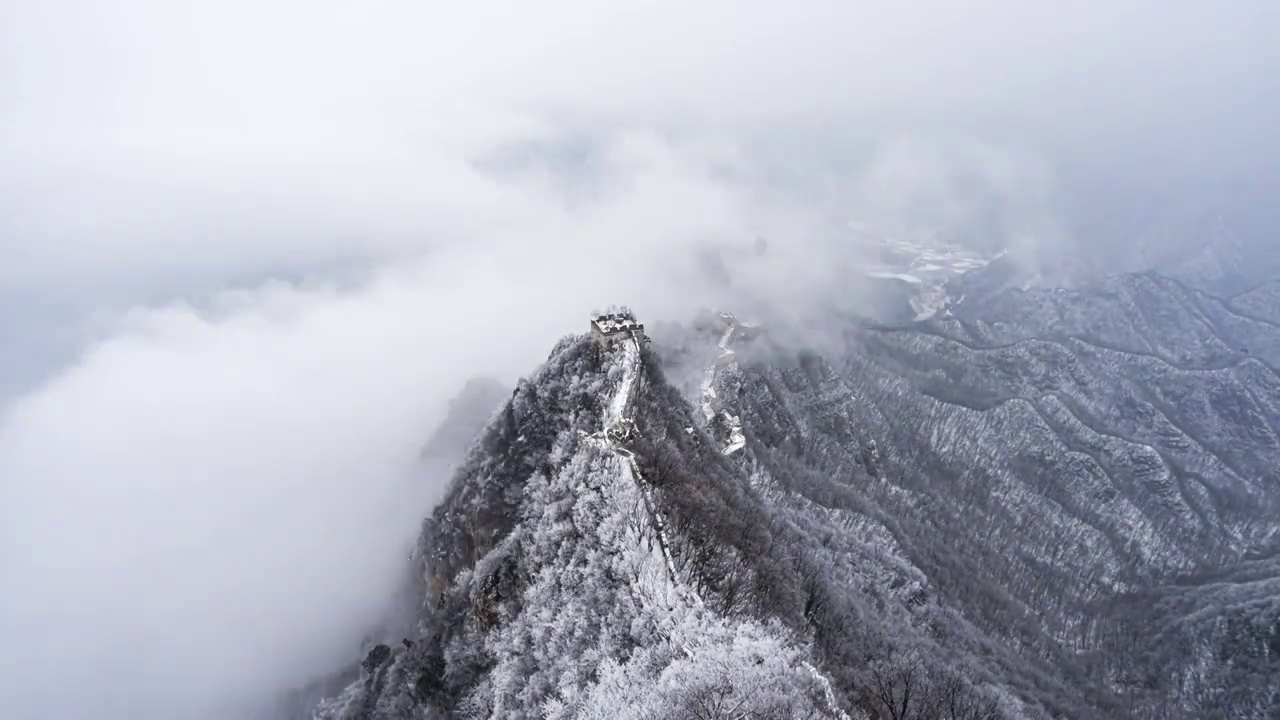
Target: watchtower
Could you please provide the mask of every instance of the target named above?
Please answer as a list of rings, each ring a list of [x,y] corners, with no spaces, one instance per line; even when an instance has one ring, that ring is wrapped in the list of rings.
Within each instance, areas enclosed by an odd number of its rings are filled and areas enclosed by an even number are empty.
[[[632,313],[623,311],[597,315],[592,318],[590,325],[593,340],[602,348],[610,347],[617,339],[633,338],[640,344],[648,343],[648,339],[644,333],[644,326],[638,322]]]

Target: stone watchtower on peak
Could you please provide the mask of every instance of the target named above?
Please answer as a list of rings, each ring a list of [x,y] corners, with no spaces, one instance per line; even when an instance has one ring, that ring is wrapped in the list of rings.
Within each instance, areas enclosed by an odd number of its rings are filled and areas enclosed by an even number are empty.
[[[631,338],[643,345],[648,343],[648,339],[644,332],[643,324],[638,323],[633,313],[625,311],[611,313],[597,314],[592,317],[590,325],[593,340],[602,348],[611,347],[615,341],[620,339]]]

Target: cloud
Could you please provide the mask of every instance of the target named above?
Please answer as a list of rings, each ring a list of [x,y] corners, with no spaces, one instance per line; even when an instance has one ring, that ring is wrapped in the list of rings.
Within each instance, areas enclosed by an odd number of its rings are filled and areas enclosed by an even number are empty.
[[[584,330],[589,308],[628,299],[653,315],[679,315],[693,296],[677,290],[690,268],[679,251],[693,238],[743,235],[750,212],[739,194],[703,180],[687,161],[641,135],[617,144],[603,161],[619,186],[584,210],[569,215],[554,202],[510,228],[497,224],[474,242],[446,242],[345,284],[276,282],[217,293],[199,302],[140,307],[122,316],[68,368],[8,406],[0,423],[0,563],[7,586],[21,589],[0,599],[0,633],[11,640],[3,659],[0,702],[18,717],[39,717],[54,707],[69,717],[194,717],[264,704],[274,694],[356,658],[361,639],[387,611],[402,578],[409,544],[446,478],[427,475],[413,461],[453,394],[473,374],[514,377],[535,367],[559,335]],[[534,197],[552,188],[521,189]]]
[[[588,309],[622,301],[648,318],[679,317],[718,292],[703,284],[694,251],[716,243],[746,248],[758,233],[770,238],[770,261],[743,269],[759,294],[798,304],[861,291],[846,270],[864,251],[845,223],[858,218],[880,232],[1041,249],[1074,238],[1073,192],[1102,175],[1139,181],[1209,168],[1219,177],[1266,156],[1276,110],[1263,86],[1276,75],[1269,4],[1239,1],[1200,7],[1122,1],[1101,9],[1026,2],[863,4],[842,2],[542,3],[381,0],[353,5],[324,0],[187,4],[148,0],[59,0],[4,8],[0,34],[0,401],[0,574],[8,591],[0,600],[0,703],[12,717],[194,717],[251,703],[349,660],[401,581],[403,555],[444,478],[425,476],[412,460],[463,380],[486,372],[509,378],[532,369],[560,334],[581,330]]]

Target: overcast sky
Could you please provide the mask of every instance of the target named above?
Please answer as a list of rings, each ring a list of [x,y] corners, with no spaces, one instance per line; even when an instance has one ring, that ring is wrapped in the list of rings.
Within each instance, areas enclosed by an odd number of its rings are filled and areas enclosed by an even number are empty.
[[[190,718],[252,702],[350,659],[391,596],[405,552],[443,479],[417,475],[411,460],[455,390],[473,373],[528,373],[561,334],[583,330],[590,309],[619,301],[650,317],[679,317],[702,300],[689,252],[704,243],[746,243],[763,233],[782,256],[770,281],[788,293],[804,286],[808,259],[845,254],[839,224],[855,217],[894,232],[941,230],[967,238],[978,222],[988,245],[1088,246],[1090,191],[1116,205],[1166,185],[1237,184],[1275,165],[1278,8],[1271,2],[700,2],[295,1],[15,0],[0,4],[0,586],[0,703],[7,717]]]

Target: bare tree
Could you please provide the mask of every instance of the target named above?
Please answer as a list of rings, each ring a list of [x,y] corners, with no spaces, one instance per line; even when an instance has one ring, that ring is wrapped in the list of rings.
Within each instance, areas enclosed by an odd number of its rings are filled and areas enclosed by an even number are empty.
[[[897,662],[885,661],[874,663],[871,668],[873,684],[873,694],[878,704],[878,710],[882,710],[890,720],[907,720],[918,717],[923,695],[922,691],[924,670],[918,656]]]
[[[996,720],[999,716],[999,704],[997,700],[979,693],[959,675],[951,674],[938,687],[937,694],[938,698],[937,707],[939,711],[938,717],[947,720]]]

